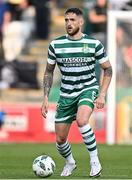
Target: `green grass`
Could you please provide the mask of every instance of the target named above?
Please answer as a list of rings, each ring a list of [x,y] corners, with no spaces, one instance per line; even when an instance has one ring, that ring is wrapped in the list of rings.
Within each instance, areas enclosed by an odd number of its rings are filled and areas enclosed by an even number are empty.
[[[56,170],[54,174],[50,177],[47,179],[61,179],[60,174],[61,171],[64,164],[64,160],[58,153],[55,147],[55,144],[0,144],[0,179],[37,179],[37,178],[32,171],[32,162],[34,158],[42,154],[47,154],[51,156],[54,160],[56,164]],[[132,179],[132,146],[126,145],[116,145],[112,146],[102,145],[98,145],[99,152],[101,161],[103,168],[102,175],[99,179]],[[71,176],[64,179],[89,179],[89,169],[90,171],[89,162],[89,157],[86,149],[84,145],[82,144],[72,144],[72,147],[73,153],[77,163],[77,168]]]

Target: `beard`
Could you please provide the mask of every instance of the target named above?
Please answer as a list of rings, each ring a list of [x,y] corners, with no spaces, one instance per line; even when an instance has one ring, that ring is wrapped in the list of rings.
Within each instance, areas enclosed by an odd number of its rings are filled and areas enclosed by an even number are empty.
[[[78,26],[76,29],[75,29],[71,32],[68,31],[68,28],[67,30],[67,34],[71,36],[72,36],[76,35],[79,31],[80,30]]]

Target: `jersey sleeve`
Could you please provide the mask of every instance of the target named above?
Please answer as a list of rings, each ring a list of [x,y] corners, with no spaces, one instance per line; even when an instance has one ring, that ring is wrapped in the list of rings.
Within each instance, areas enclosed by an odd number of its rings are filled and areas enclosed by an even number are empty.
[[[54,46],[53,42],[51,42],[48,49],[48,57],[47,61],[48,63],[53,65],[56,64],[56,57],[55,53]]]
[[[100,41],[97,41],[97,42],[95,50],[95,58],[99,63],[100,64],[104,63],[104,62],[108,61],[108,56],[107,55],[104,47]]]

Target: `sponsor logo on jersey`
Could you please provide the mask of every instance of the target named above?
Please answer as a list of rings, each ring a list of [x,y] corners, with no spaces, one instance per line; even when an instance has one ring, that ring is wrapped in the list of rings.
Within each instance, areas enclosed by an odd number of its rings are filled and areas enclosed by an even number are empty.
[[[74,57],[72,58],[58,58],[57,61],[64,64],[63,65],[63,66],[68,67],[78,67],[85,66],[89,66],[89,68],[93,68],[93,65],[89,65],[89,61],[90,62],[94,61],[94,58],[92,57],[88,58],[90,57]]]

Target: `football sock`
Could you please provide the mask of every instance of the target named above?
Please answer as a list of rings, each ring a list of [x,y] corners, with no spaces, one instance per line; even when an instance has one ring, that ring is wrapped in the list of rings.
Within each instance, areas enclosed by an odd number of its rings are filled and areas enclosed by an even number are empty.
[[[71,147],[69,143],[69,142],[66,141],[64,144],[60,144],[56,143],[56,147],[58,151],[66,160],[66,162],[71,164],[75,164],[75,161],[72,154]]]
[[[95,135],[92,129],[89,124],[85,125],[83,127],[79,127],[79,129],[81,133],[85,144],[87,149],[88,149],[90,157],[90,160],[93,162],[94,161],[98,162],[96,161],[100,161],[98,159],[98,154],[97,150],[96,143]]]

